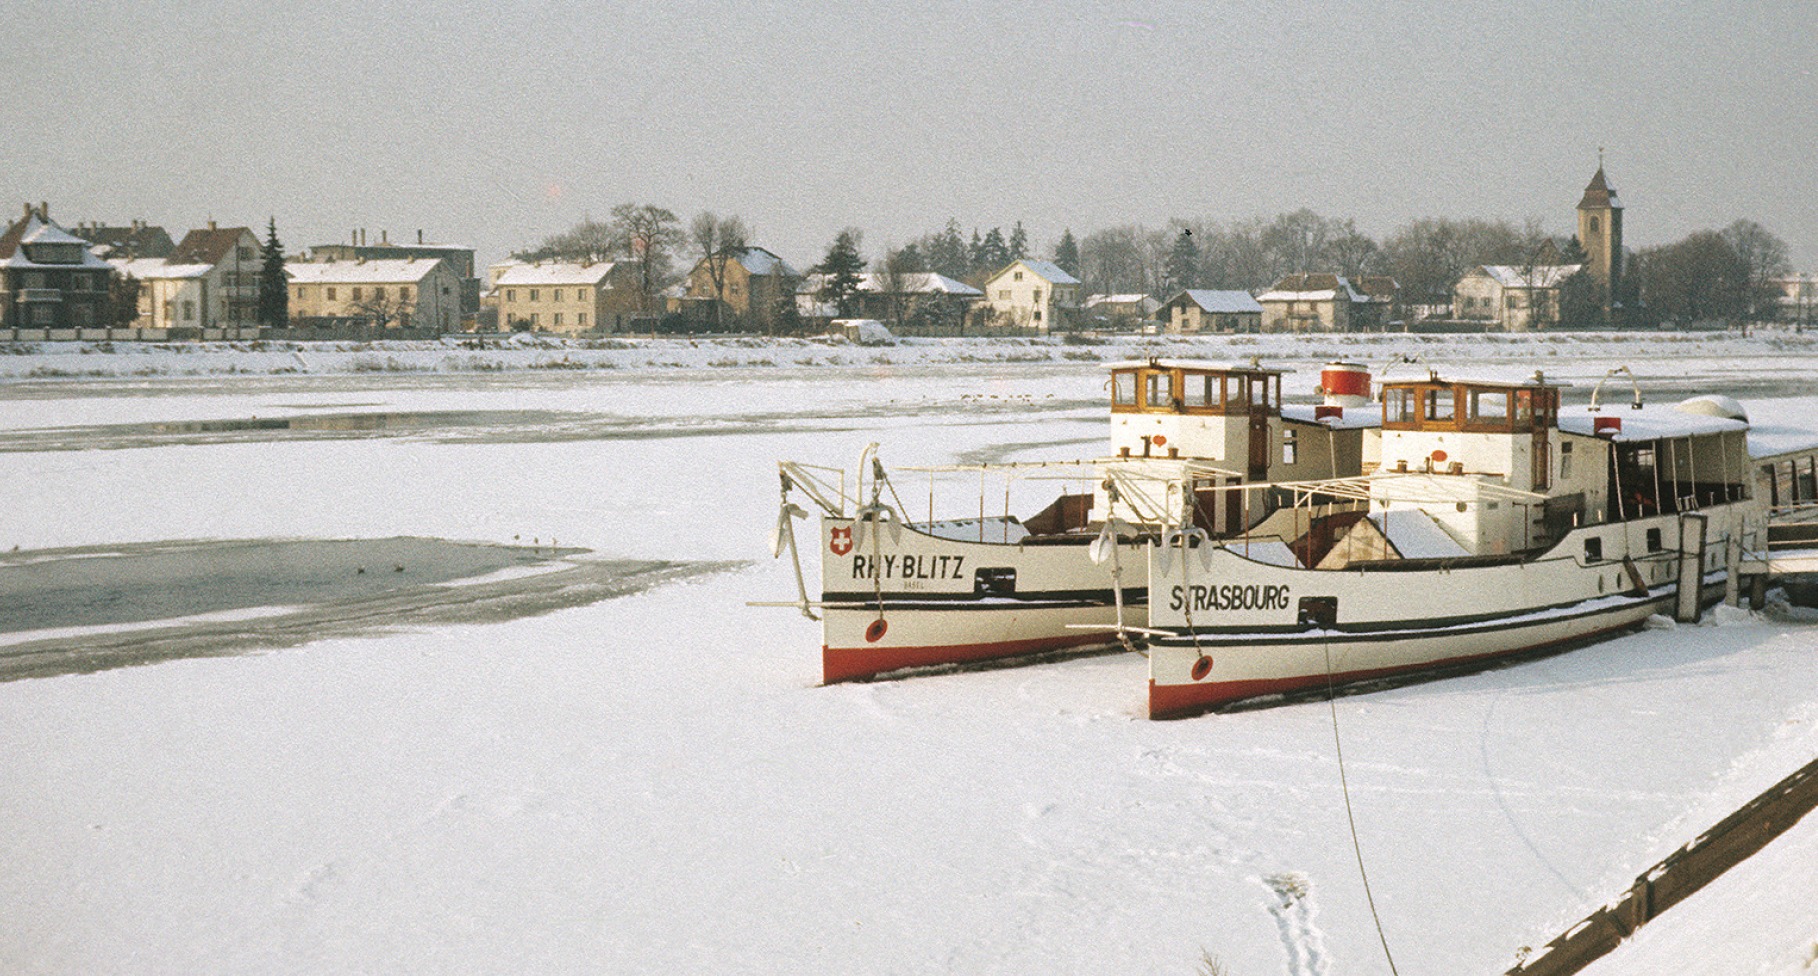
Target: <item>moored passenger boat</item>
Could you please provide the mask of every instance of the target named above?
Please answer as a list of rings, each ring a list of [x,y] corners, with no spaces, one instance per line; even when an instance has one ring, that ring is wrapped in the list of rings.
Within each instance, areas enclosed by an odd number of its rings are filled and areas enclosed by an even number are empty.
[[[808,514],[790,500],[799,491],[819,510],[820,593],[812,599],[796,559],[799,599],[791,604],[823,622],[822,679],[830,683],[901,671],[1133,644],[1146,624],[1148,545],[1181,533],[1210,540],[1236,535],[1271,516],[1286,495],[1248,490],[1253,484],[1357,475],[1365,462],[1365,431],[1376,424],[1375,411],[1354,406],[1368,400],[1345,392],[1370,383],[1362,368],[1340,363],[1327,369],[1328,404],[1283,407],[1280,369],[1179,360],[1145,360],[1110,365],[1111,455],[1087,460],[887,469],[868,450],[846,491],[846,472],[789,462],[780,464],[785,504],[773,540],[773,552],[795,551],[793,521]],[[944,477],[978,482],[978,495],[943,515],[935,510],[933,483]],[[1063,492],[1030,517],[1010,512],[1011,483],[1024,494],[1050,481],[1063,481]],[[926,519],[915,520],[902,496],[919,499],[924,476],[930,483]],[[1192,521],[1175,524],[1183,490],[1195,491]]]
[[[1765,540],[1765,508],[1756,496],[1743,416],[1708,402],[1669,407],[1597,406],[1561,410],[1558,386],[1537,376],[1525,383],[1428,378],[1382,383],[1380,462],[1366,477],[1272,486],[1294,498],[1242,535],[1213,541],[1173,536],[1149,549],[1150,717],[1189,715],[1243,700],[1484,662],[1595,638],[1669,611],[1687,620],[1733,585]]]

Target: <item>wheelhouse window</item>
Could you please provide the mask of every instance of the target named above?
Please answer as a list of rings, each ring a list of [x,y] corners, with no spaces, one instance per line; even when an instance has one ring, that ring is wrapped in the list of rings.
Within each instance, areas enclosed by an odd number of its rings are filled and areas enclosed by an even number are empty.
[[[1287,465],[1295,465],[1298,460],[1298,431],[1291,429],[1284,429],[1282,444],[1282,464]]]
[[[1183,374],[1182,399],[1184,406],[1191,410],[1217,410],[1223,407],[1222,378],[1216,374],[1194,373]]]
[[[1448,388],[1429,388],[1424,391],[1421,418],[1424,422],[1437,424],[1442,423],[1450,423],[1455,418],[1455,391]]]
[[[1469,409],[1469,418],[1472,423],[1501,429],[1508,427],[1509,411],[1509,396],[1507,391],[1473,390],[1468,393]]]
[[[1136,375],[1134,371],[1122,371],[1112,374],[1113,406],[1133,408],[1137,406],[1136,385]]]
[[[1171,377],[1167,372],[1151,371],[1145,374],[1144,391],[1144,405],[1151,408],[1162,408],[1171,406],[1172,400]]]
[[[1414,390],[1407,388],[1391,388],[1383,392],[1382,400],[1384,409],[1384,424],[1412,425],[1415,421],[1414,402]]]

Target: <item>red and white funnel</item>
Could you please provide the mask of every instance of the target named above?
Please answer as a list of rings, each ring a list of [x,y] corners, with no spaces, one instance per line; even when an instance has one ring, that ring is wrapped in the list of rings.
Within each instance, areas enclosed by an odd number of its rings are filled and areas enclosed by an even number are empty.
[[[1324,395],[1324,405],[1334,407],[1363,407],[1371,404],[1371,375],[1368,367],[1360,364],[1334,361],[1326,364],[1322,367],[1320,388]]]

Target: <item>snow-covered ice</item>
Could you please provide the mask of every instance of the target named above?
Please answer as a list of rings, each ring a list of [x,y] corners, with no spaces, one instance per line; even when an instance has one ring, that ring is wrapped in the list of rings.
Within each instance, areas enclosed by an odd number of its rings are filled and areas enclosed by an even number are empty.
[[[739,366],[679,341],[638,345],[639,361],[597,369],[339,370],[326,375],[111,372],[97,380],[26,374],[63,353],[35,352],[0,396],[0,459],[0,550],[198,539],[419,537],[588,548],[601,558],[729,563],[733,568],[535,617],[417,627],[271,650],[0,684],[0,971],[19,974],[253,972],[1193,972],[1203,948],[1239,974],[1386,972],[1353,857],[1324,702],[1161,723],[1141,720],[1146,663],[1125,654],[885,683],[817,687],[818,628],[787,609],[748,609],[744,601],[793,597],[787,562],[768,559],[778,458],[847,465],[874,439],[891,465],[1096,454],[1104,432],[1098,360],[1060,358],[1070,347],[964,344],[833,350],[851,361],[784,362],[796,345],[752,346]],[[1402,972],[1499,972],[1629,885],[1638,873],[1818,752],[1818,629],[1773,616],[1726,615],[1706,625],[1654,630],[1514,667],[1340,699],[1336,708],[1361,845],[1387,938]],[[1726,908],[1676,907],[1597,973],[1659,972],[1657,940],[1685,971],[1801,972],[1800,939],[1818,938],[1818,907],[1790,897],[1817,868],[1809,823],[1708,894]],[[1737,392],[1758,423],[1810,424],[1812,350],[1788,337],[1785,349],[1761,339],[1636,343],[1650,389]],[[319,438],[276,429],[225,439],[140,437],[144,424],[343,413],[428,414],[445,410],[491,418],[453,431],[444,421]],[[1530,370],[1537,354],[1583,398],[1624,343],[1543,345],[1520,354],[1476,336],[1422,347],[1433,363]],[[1288,388],[1312,387],[1324,348],[1299,354]],[[1762,913],[1779,913],[1772,946],[1755,951]],[[1169,353],[1239,359],[1224,347]],[[532,348],[498,356],[583,354]],[[182,354],[224,365],[231,353]]]

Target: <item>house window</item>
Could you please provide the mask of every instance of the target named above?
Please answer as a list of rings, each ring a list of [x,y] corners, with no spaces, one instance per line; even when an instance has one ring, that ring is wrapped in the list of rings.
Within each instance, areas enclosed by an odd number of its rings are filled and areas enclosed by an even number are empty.
[[[529,289],[529,301],[536,301],[540,300],[540,289]]]
[[[407,302],[411,300],[411,290],[409,286],[401,286],[399,293],[400,300]]]
[[[577,314],[577,325],[584,329],[587,325],[588,313],[582,312]]]
[[[1013,281],[1019,282],[1023,280],[1023,274],[1021,271],[1013,272]]]
[[[333,301],[337,299],[337,290],[333,287],[326,287],[326,300]]]
[[[554,313],[553,324],[555,327],[560,328],[563,324],[563,313],[558,312]]]
[[[1517,305],[1516,295],[1510,294],[1505,297],[1505,307],[1511,310],[1515,309]]]
[[[384,286],[378,286],[374,288],[374,301],[383,301],[386,297],[386,290]]]
[[[1011,293],[1009,289],[1000,289],[999,294],[1000,299],[1007,300],[1011,298]]]
[[[515,289],[508,289],[506,293],[506,300],[512,302],[516,301]]]
[[[563,301],[563,292],[560,288],[553,291],[553,301],[558,303]]]
[[[182,317],[184,321],[193,321],[195,317],[195,306],[193,301],[186,300],[182,302]]]
[[[357,286],[352,288],[351,293],[351,300],[358,302],[362,300],[362,288]]]
[[[52,324],[52,319],[53,306],[46,304],[37,304],[32,307],[32,321],[33,325],[46,326]]]
[[[1292,429],[1285,429],[1283,433],[1282,450],[1282,464],[1287,465],[1297,464],[1298,452],[1298,432]]]
[[[241,246],[237,248],[238,258],[242,261],[249,261],[253,259],[254,255],[252,247]]]
[[[530,324],[534,329],[539,323],[539,313],[532,313],[530,317]]]
[[[296,291],[296,298],[302,301],[305,297],[305,290],[303,287],[299,286]]]

